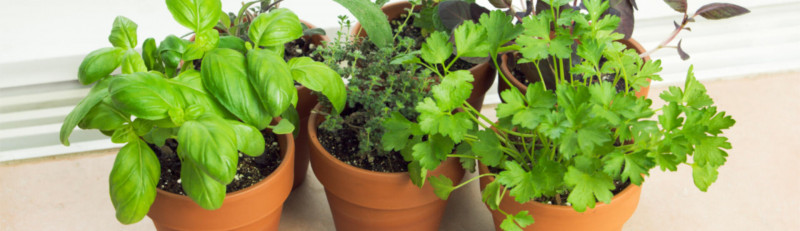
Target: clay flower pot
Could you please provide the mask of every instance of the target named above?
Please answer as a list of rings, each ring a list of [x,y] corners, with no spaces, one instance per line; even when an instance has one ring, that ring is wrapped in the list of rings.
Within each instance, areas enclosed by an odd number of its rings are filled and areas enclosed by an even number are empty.
[[[522,204],[515,201],[514,198],[506,194],[500,202],[499,208],[510,214],[515,214],[526,209],[534,219],[535,223],[524,228],[524,230],[559,230],[582,231],[620,231],[625,223],[632,215],[637,207],[640,197],[642,187],[631,184],[626,188],[614,196],[609,204],[601,202],[597,202],[595,208],[589,208],[583,213],[575,211],[572,207],[568,206],[551,205],[533,201]],[[496,230],[501,231],[500,224],[507,217],[498,211],[489,209],[492,215]],[[492,177],[485,177],[480,179],[480,187],[482,191],[487,184],[491,183],[495,179]],[[490,172],[486,165],[479,164],[479,172],[482,174]]]
[[[308,132],[306,128],[309,114],[311,110],[318,102],[317,96],[309,89],[301,85],[297,85],[296,88],[298,92],[298,100],[296,109],[298,112],[300,120],[299,130],[295,145],[295,153],[294,180],[293,189],[297,187],[304,182],[307,172],[309,164],[309,149],[310,145],[307,141]],[[330,42],[330,39],[324,35],[313,35],[311,38],[311,42],[317,46],[323,45],[323,41]],[[300,21],[310,28],[315,28],[315,26],[305,21]]]
[[[479,111],[481,110],[486,93],[493,84],[495,80],[496,72],[495,67],[489,62],[484,62],[469,69],[474,78],[472,92],[470,96],[467,100],[469,104]],[[411,4],[407,1],[388,3],[381,8],[389,20],[395,19],[401,16],[401,14],[407,13],[407,9],[411,7]],[[358,35],[359,37],[366,38],[367,36],[366,32],[362,29],[360,23],[356,23],[351,30],[351,35]],[[414,10],[419,10],[422,6],[417,6]]]
[[[517,88],[524,94],[527,90],[527,86],[515,78],[513,73],[508,66],[509,58],[510,53],[506,53],[501,56],[500,65],[501,72],[506,76],[509,81],[513,85]],[[638,42],[631,38],[627,40],[619,40],[617,41],[624,44],[630,49],[634,49],[640,54],[647,52]],[[641,88],[638,92],[634,93],[638,97],[647,97],[649,90],[649,85]],[[505,90],[510,88],[506,82],[502,80],[498,80],[498,94]],[[642,59],[646,61],[650,60],[650,56],[646,56]],[[650,81],[648,78],[648,82]]]
[[[324,187],[336,228],[340,231],[357,230],[413,230],[417,231],[438,230],[439,226],[447,201],[442,200],[435,195],[432,187],[427,181],[421,189],[412,183],[408,174],[404,172],[398,173],[386,173],[370,171],[349,165],[339,160],[326,151],[321,145],[317,136],[317,127],[325,117],[312,112],[308,125],[309,141],[312,145],[311,153],[311,164],[315,174]],[[460,182],[465,172],[456,158],[450,158],[434,171],[428,173],[432,176],[438,176],[443,174],[455,182]],[[320,110],[318,104],[313,111]]]
[[[216,210],[206,210],[202,208],[193,201],[189,197],[172,193],[157,189],[157,196],[149,211],[148,215],[153,221],[157,230],[163,231],[174,230],[277,230],[279,223],[283,204],[291,190],[293,180],[294,154],[294,138],[290,135],[277,135],[283,160],[276,170],[258,183],[247,188],[233,193],[228,193],[225,198],[222,207]]]

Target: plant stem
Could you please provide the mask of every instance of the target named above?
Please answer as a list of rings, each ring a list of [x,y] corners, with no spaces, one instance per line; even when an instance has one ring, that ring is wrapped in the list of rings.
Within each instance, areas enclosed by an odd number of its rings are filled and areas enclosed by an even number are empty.
[[[689,22],[689,20],[687,20],[687,16],[688,15],[684,14],[684,19],[679,27],[674,30],[667,39],[666,39],[660,43],[657,47],[646,52],[640,55],[640,56],[645,57],[643,56],[648,56],[658,50],[662,48],[663,48],[667,47],[667,43],[668,44],[676,38],[678,34],[682,31]]]

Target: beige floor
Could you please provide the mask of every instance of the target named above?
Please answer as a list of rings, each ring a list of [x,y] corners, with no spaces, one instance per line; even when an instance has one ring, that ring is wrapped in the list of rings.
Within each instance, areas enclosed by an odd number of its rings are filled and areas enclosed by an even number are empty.
[[[800,230],[800,132],[800,125],[796,122],[800,116],[800,73],[786,73],[706,83],[710,93],[720,108],[727,111],[738,121],[735,127],[727,132],[733,146],[727,164],[721,168],[718,181],[705,193],[699,192],[692,183],[690,169],[682,168],[676,173],[653,171],[645,183],[638,209],[623,230]],[[152,222],[148,218],[137,224],[126,226],[117,223],[108,197],[107,178],[116,150],[8,163],[0,163],[0,230],[153,230]],[[334,230],[322,187],[310,171],[305,183],[291,195],[286,203],[280,230]],[[481,203],[477,186],[473,183],[453,194],[440,230],[491,230],[489,213]],[[660,104],[656,94],[665,88],[651,89],[650,97]],[[493,110],[486,110],[487,114],[494,114]]]

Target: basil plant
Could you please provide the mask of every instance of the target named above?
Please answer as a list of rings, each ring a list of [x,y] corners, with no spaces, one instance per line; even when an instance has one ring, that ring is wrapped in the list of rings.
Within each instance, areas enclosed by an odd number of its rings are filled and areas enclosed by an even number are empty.
[[[205,209],[213,210],[220,207],[226,194],[226,185],[232,181],[237,170],[238,152],[253,156],[264,154],[265,142],[259,130],[270,129],[277,134],[291,133],[295,127],[290,120],[298,118],[294,109],[298,99],[295,82],[322,93],[339,112],[344,107],[345,97],[344,83],[338,74],[323,64],[304,57],[283,61],[283,45],[304,35],[298,16],[288,10],[280,8],[258,16],[249,25],[248,41],[237,37],[221,36],[214,26],[229,21],[227,14],[222,13],[220,0],[166,0],[167,6],[176,21],[195,32],[194,42],[169,35],[157,47],[154,39],[147,38],[141,46],[141,54],[134,49],[138,44],[136,23],[122,16],[115,19],[109,40],[113,46],[96,50],[86,56],[79,67],[78,78],[83,85],[94,84],[86,97],[68,114],[61,128],[60,139],[64,145],[69,145],[69,136],[76,126],[85,129],[97,129],[110,136],[112,142],[125,144],[118,153],[109,177],[110,194],[119,222],[127,224],[138,222],[146,215],[156,196],[156,189],[160,176],[160,164],[154,152],[148,145],[164,146],[166,139],[176,139],[179,144],[177,152],[181,160],[181,178],[183,189],[192,200]],[[271,126],[273,118],[280,117],[287,118]]]
[[[585,0],[586,13],[555,5],[549,10],[523,18],[521,24],[511,24],[513,17],[500,11],[483,14],[477,24],[467,20],[454,30],[452,41],[447,34],[436,32],[423,44],[419,58],[405,58],[404,62],[415,62],[433,69],[444,68],[444,72],[438,72],[441,82],[431,88],[433,95],[417,105],[415,109],[420,113],[416,123],[397,114],[385,122],[384,149],[401,151],[412,162],[409,166],[411,176],[419,186],[425,181],[426,172],[436,168],[448,157],[462,158],[465,168],[474,169],[475,159],[490,170],[455,187],[448,177],[434,175],[428,178],[438,196],[444,199],[455,189],[482,177],[494,178],[484,189],[482,199],[490,208],[508,215],[500,227],[506,230],[517,230],[535,222],[527,210],[511,215],[498,206],[507,193],[519,204],[534,201],[570,206],[580,213],[595,206],[597,202],[610,203],[615,189],[620,190],[630,184],[641,185],[652,168],[674,171],[682,164],[692,167],[694,184],[703,192],[717,179],[717,169],[725,163],[730,144],[722,132],[736,122],[717,108],[701,83],[696,80],[690,67],[684,88],[671,87],[659,96],[668,103],[657,109],[652,109],[652,100],[635,96],[635,92],[648,85],[648,79],[659,80],[660,60],[644,61],[637,52],[618,42],[624,36],[614,32],[621,20],[616,16],[602,14],[609,7],[607,1]],[[496,107],[498,121],[492,121],[470,106],[466,101],[471,92],[473,76],[467,71],[448,71],[452,64],[444,62],[454,53],[457,58],[490,55],[497,68],[497,54],[504,51],[519,51],[523,57],[520,62],[534,64],[539,74],[547,70],[555,73],[555,86],[549,87],[540,80],[529,84],[525,92],[513,87],[501,93],[503,102]],[[501,81],[509,81],[501,72]],[[564,5],[568,1],[552,1]]]

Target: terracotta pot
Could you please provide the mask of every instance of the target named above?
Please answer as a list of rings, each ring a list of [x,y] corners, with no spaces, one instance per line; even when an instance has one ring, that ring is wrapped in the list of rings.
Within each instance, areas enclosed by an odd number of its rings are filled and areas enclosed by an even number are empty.
[[[349,165],[339,160],[326,151],[318,141],[317,132],[317,126],[323,121],[323,117],[313,112],[307,124],[311,146],[311,163],[314,173],[324,187],[336,228],[340,231],[359,230],[413,230],[417,231],[432,230],[438,230],[439,226],[447,201],[442,200],[435,195],[432,187],[427,181],[422,188],[413,185],[407,173],[386,173],[370,171]],[[455,182],[460,182],[465,172],[456,158],[448,158],[440,167],[428,173],[429,175],[438,176],[443,174]],[[318,110],[321,106],[317,105],[314,110]]]
[[[515,201],[514,198],[506,194],[501,201],[499,207],[504,211],[510,214],[515,214],[526,209],[531,214],[535,221],[535,223],[524,228],[524,230],[546,230],[595,231],[617,231],[622,230],[624,224],[632,215],[637,207],[640,197],[641,191],[641,187],[632,184],[614,196],[609,204],[598,202],[594,208],[588,208],[584,213],[576,212],[571,206],[562,206],[545,204],[533,201],[522,204]],[[496,230],[501,231],[500,224],[507,217],[498,211],[489,209],[492,215]],[[480,187],[482,191],[487,184],[493,181],[494,177],[484,177],[480,179]],[[478,171],[482,174],[489,172],[488,168],[480,163]]]
[[[475,108],[480,111],[482,107],[484,98],[486,93],[495,81],[496,71],[495,67],[490,62],[486,62],[476,65],[469,69],[474,78],[472,93],[468,99],[468,103]],[[391,20],[398,18],[402,14],[406,13],[407,9],[411,7],[411,4],[407,1],[403,1],[399,2],[396,2],[384,5],[381,9],[386,14],[388,19]],[[359,37],[366,38],[367,36],[366,32],[362,29],[360,23],[356,23],[351,30],[351,35],[358,35]],[[414,10],[419,10],[422,6],[416,6]]]
[[[297,110],[299,115],[300,121],[299,131],[295,145],[295,153],[294,180],[293,189],[296,188],[304,182],[307,172],[309,164],[309,148],[310,146],[307,140],[308,133],[306,128],[309,114],[311,110],[318,102],[317,96],[309,89],[301,85],[297,85],[298,97]],[[323,41],[330,42],[330,39],[324,35],[313,35],[311,38],[311,42],[317,46],[321,46]],[[305,21],[301,20],[301,22],[305,24],[310,28],[315,28],[315,26]]]
[[[515,78],[513,74],[509,68],[507,63],[509,59],[508,55],[512,55],[510,53],[506,53],[501,56],[500,65],[501,72],[508,78],[509,82],[520,90],[524,94],[527,90],[527,86],[522,83]],[[617,40],[626,45],[630,49],[634,49],[640,54],[647,52],[638,42],[633,39],[629,39],[627,40]],[[649,90],[649,85],[641,88],[638,92],[634,93],[638,97],[647,97]],[[505,90],[510,88],[507,83],[501,79],[498,82],[498,94]],[[650,56],[646,56],[642,58],[646,61],[650,60]],[[648,82],[650,81],[648,78]]]
[[[281,150],[282,162],[274,172],[258,183],[245,189],[232,193],[228,193],[224,199],[222,207],[216,210],[205,210],[198,205],[188,197],[168,192],[158,189],[156,198],[149,211],[148,215],[153,221],[157,230],[163,231],[174,230],[277,230],[279,225],[283,203],[287,198],[291,190],[294,171],[294,138],[290,135],[278,135],[278,140]]]

